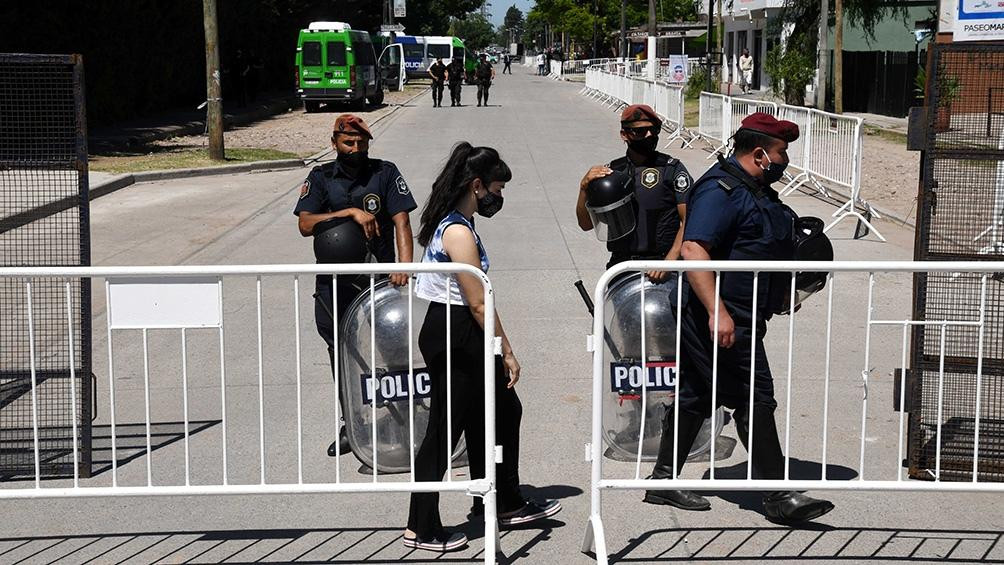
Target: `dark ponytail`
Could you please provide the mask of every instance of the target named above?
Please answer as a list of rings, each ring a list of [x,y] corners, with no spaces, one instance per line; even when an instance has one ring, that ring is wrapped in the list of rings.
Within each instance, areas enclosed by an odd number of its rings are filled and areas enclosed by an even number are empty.
[[[495,149],[488,147],[474,147],[466,141],[455,144],[443,169],[433,183],[431,194],[422,211],[418,242],[424,247],[428,245],[440,222],[449,212],[453,210],[469,188],[471,182],[479,178],[486,187],[493,182],[508,182],[512,177],[511,171]]]

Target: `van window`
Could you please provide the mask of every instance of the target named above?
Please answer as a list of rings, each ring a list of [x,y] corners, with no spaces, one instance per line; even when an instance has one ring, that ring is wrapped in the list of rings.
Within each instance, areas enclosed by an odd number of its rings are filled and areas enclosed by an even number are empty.
[[[327,43],[327,66],[346,66],[346,48],[343,42],[332,41]]]
[[[302,43],[302,64],[306,66],[321,66],[321,42],[311,41]]]
[[[424,45],[418,44],[402,44],[404,56],[407,58],[416,58],[420,59],[424,57]]]
[[[428,56],[432,59],[439,58],[449,59],[451,46],[442,44],[428,44],[427,47]]]

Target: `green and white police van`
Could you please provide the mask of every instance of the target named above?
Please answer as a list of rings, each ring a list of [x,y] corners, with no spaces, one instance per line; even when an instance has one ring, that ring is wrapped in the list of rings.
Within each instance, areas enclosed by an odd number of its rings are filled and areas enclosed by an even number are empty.
[[[296,82],[297,92],[307,112],[316,112],[322,103],[345,103],[360,105],[366,102],[376,106],[383,102],[385,87],[395,90],[402,88],[404,60],[400,46],[387,46],[379,59],[375,55],[373,42],[368,32],[353,30],[347,23],[321,21],[310,23],[307,29],[300,30],[296,50]]]
[[[464,62],[466,83],[474,83],[474,72],[477,62],[473,52],[468,51],[464,43],[460,38],[452,36],[425,36],[426,48],[426,56],[429,61],[435,61],[437,57],[442,57],[444,61],[447,65],[452,58],[459,58]]]

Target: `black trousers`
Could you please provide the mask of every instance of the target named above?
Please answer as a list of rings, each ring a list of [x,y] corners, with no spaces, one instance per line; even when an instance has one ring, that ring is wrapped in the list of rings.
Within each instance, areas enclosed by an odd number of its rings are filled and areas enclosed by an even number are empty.
[[[462,432],[466,440],[470,477],[474,479],[484,478],[484,368],[483,347],[484,333],[471,314],[468,306],[451,306],[452,404],[452,445],[447,445],[446,360],[445,328],[447,309],[444,304],[432,302],[419,336],[419,345],[433,380],[429,422],[425,437],[415,459],[415,477],[417,481],[441,481],[447,468],[447,459],[451,456]],[[501,357],[495,357],[496,444],[503,446],[503,462],[496,466],[496,479],[499,512],[509,512],[520,508],[526,503],[519,490],[519,435],[522,407],[515,390],[507,388]],[[434,493],[412,493],[407,527],[419,536],[435,534],[443,528],[439,511],[439,493]]]
[[[751,361],[755,359],[753,391],[754,395],[754,406],[774,410],[777,405],[774,395],[773,380],[763,342],[766,331],[766,322],[763,316],[758,315],[755,339],[750,306],[725,300],[726,305],[735,324],[735,344],[730,348],[718,347],[717,405],[748,411],[750,389],[749,382]],[[694,296],[688,301],[681,323],[681,351],[680,366],[681,372],[680,403],[681,410],[706,417],[711,415],[714,342],[709,325],[709,319],[713,314],[706,311],[702,303]]]
[[[451,100],[451,103],[459,105],[461,102],[462,84],[462,80],[452,81],[452,79],[449,83],[449,88]]]
[[[434,105],[441,105],[443,97],[444,89],[445,85],[443,80],[433,80],[432,85],[432,93]]]
[[[490,81],[478,81],[477,94],[478,104],[483,104],[487,105],[491,83]]]
[[[506,62],[505,61],[504,66],[502,73],[505,74],[508,72],[508,74],[512,74],[511,71],[511,62]]]

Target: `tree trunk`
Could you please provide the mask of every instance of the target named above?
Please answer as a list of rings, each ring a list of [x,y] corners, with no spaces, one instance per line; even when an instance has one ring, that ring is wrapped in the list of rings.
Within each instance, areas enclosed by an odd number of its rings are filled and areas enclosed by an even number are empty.
[[[842,57],[842,44],[843,19],[842,12],[843,0],[835,0],[834,53],[834,66],[833,71],[834,77],[834,92],[835,112],[839,114],[843,113]]]
[[[222,95],[217,22],[217,5],[216,0],[203,0],[206,59],[207,103],[207,127],[209,139],[209,157],[213,160],[225,160],[222,113]],[[235,71],[240,72],[241,68]]]
[[[818,85],[816,93],[816,107],[820,110],[825,110],[827,85],[827,78],[829,62],[828,59],[828,0],[820,0],[819,36],[818,41]]]

